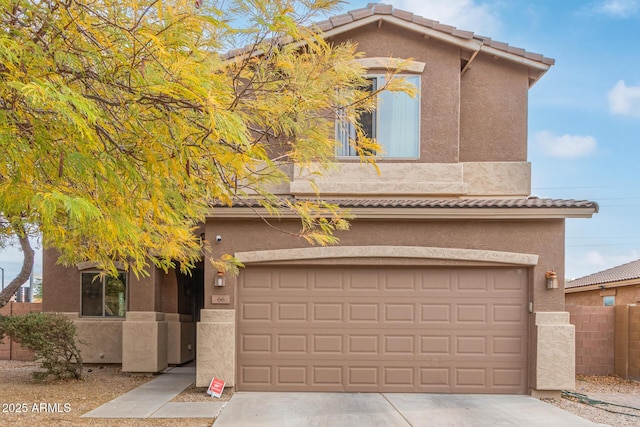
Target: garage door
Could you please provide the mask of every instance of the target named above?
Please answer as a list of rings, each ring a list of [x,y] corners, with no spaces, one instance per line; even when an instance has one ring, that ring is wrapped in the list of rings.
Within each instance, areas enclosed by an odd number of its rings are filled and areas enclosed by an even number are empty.
[[[482,393],[527,393],[527,269],[443,268],[315,267],[304,268],[278,267],[248,267],[241,274],[238,292],[238,368],[237,389],[244,391],[312,391]]]

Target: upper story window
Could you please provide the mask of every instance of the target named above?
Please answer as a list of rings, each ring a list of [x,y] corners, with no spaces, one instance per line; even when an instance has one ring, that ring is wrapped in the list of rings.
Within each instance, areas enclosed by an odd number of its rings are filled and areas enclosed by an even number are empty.
[[[124,273],[119,273],[117,277],[109,276],[100,277],[100,273],[95,271],[81,273],[81,316],[111,317],[124,317],[126,312],[127,275]]]
[[[377,107],[374,111],[361,114],[359,121],[365,135],[375,140],[382,147],[383,153],[373,153],[381,158],[410,159],[419,159],[420,123],[420,77],[413,75],[408,76],[401,76],[407,83],[415,86],[417,90],[417,96],[413,97],[405,93],[385,91],[378,93]],[[339,143],[337,157],[347,157],[358,156],[353,146],[353,140],[357,144],[355,127],[345,121],[337,120],[336,125],[336,138]],[[368,77],[369,84],[366,90],[373,92],[384,85],[385,77],[381,75]]]
[[[615,296],[604,296],[603,299],[603,306],[614,306],[615,304]]]

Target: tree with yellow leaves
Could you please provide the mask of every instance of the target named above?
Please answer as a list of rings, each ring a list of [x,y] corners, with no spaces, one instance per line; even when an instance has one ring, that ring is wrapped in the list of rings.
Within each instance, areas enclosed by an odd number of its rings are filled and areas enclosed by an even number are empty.
[[[139,275],[151,263],[166,270],[176,262],[187,269],[202,256],[203,246],[193,232],[216,204],[230,205],[236,200],[248,197],[259,199],[272,215],[286,209],[296,212],[301,220],[300,236],[315,244],[334,244],[333,230],[347,228],[344,211],[324,202],[293,202],[273,194],[274,185],[289,181],[287,164],[317,162],[329,167],[335,154],[334,121],[337,113],[356,123],[358,112],[372,108],[374,97],[358,88],[364,87],[363,70],[355,63],[356,47],[350,44],[330,45],[310,22],[336,7],[338,0],[206,0],[202,1],[154,0],[0,0],[0,245],[18,242],[26,255],[22,271],[0,295],[1,307],[26,279],[34,262],[29,237],[41,234],[43,246],[57,249],[65,266],[91,259],[106,273],[115,273],[118,264]],[[374,161],[367,154],[376,148],[375,142],[360,137],[356,147],[363,161]]]

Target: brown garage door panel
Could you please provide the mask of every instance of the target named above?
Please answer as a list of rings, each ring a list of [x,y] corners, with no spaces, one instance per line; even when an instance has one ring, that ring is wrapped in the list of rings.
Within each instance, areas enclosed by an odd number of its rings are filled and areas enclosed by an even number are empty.
[[[518,269],[315,268],[248,268],[242,274],[239,287],[238,390],[379,391],[415,391],[481,393],[526,393],[527,340],[526,335],[527,312],[526,305],[527,271]]]
[[[527,312],[523,308],[522,298],[515,298],[451,296],[447,298],[433,298],[421,295],[407,295],[398,297],[394,295],[362,296],[339,295],[333,301],[307,294],[292,296],[280,296],[276,293],[270,294],[246,296],[239,304],[240,318],[245,326],[258,325],[277,321],[280,328],[306,326],[312,323],[319,326],[343,325],[346,321],[353,328],[377,328],[382,326],[422,327],[427,324],[436,327],[454,324],[461,327],[472,328],[476,327],[486,329],[486,325],[501,324],[500,328],[510,328],[519,329],[526,318]],[[451,301],[453,297],[465,301],[456,303]],[[417,298],[418,302],[408,302]],[[334,301],[338,297],[342,301]]]
[[[271,333],[258,329],[245,328],[242,334],[239,348],[244,360],[260,360],[267,356],[280,360],[297,359],[354,360],[374,359],[379,360],[421,360],[444,359],[461,360],[468,359],[501,362],[517,361],[526,362],[526,338],[520,334],[501,331],[457,331],[454,336],[452,332],[406,329],[377,331],[367,330],[324,329],[320,330],[298,329],[289,329],[285,332]]]
[[[434,366],[408,366],[402,363],[380,365],[378,361],[361,361],[356,364],[347,366],[340,362],[329,362],[321,360],[308,360],[306,361],[283,361],[268,363],[245,364],[241,369],[239,381],[243,390],[250,391],[268,390],[273,391],[328,391],[377,392],[381,391],[402,392],[471,393],[521,393],[521,383],[525,380],[526,372],[520,364],[500,364],[500,366],[487,366],[479,367],[474,364],[465,365],[460,363],[457,367]]]

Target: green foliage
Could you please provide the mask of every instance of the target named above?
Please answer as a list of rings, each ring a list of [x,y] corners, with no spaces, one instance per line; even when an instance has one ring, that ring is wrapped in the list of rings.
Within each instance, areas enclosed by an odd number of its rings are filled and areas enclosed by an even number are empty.
[[[72,321],[60,313],[45,313],[33,312],[24,315],[0,317],[0,339],[5,335],[20,343],[24,347],[33,350],[35,355],[41,366],[45,371],[37,373],[36,376],[41,378],[52,377],[57,379],[64,378],[70,378],[81,379],[83,367],[81,355],[77,347],[76,328]]]
[[[4,156],[0,162],[0,213],[8,220],[0,223],[0,242],[26,228],[42,232],[43,246],[58,248],[62,264],[70,265],[89,260],[97,262],[99,268],[115,275],[118,263],[137,274],[143,273],[149,262],[166,269],[178,261],[182,269],[192,267],[205,250],[193,232],[215,205],[230,205],[239,198],[259,198],[272,216],[289,209],[302,219],[299,237],[320,245],[336,243],[333,231],[346,228],[345,215],[337,206],[319,202],[291,203],[272,192],[275,185],[290,181],[290,164],[315,165],[319,174],[331,169],[336,147],[333,124],[337,115],[354,122],[359,111],[371,110],[375,98],[362,91],[364,70],[356,63],[356,47],[349,43],[334,45],[326,42],[310,23],[335,10],[339,0],[204,0],[198,9],[192,0],[64,0],[0,0],[0,144]],[[375,142],[361,139],[356,147],[364,162],[374,162]],[[235,269],[232,260],[220,258],[219,263]],[[239,46],[245,48],[230,55],[224,53]]]

